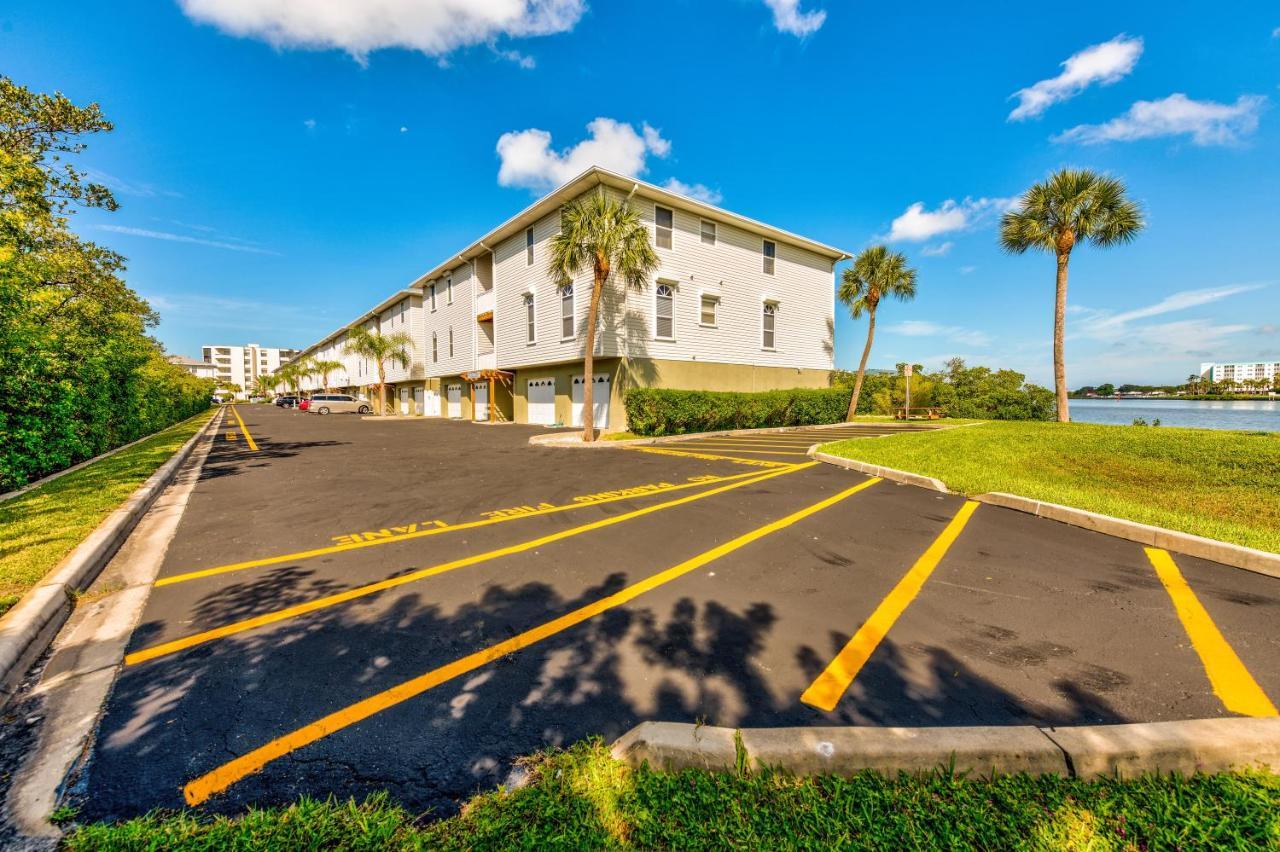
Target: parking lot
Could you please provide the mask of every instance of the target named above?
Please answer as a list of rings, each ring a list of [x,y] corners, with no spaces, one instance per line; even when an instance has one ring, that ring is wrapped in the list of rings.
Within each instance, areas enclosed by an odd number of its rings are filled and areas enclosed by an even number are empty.
[[[463,795],[504,782],[517,756],[595,735],[612,739],[643,720],[698,721],[721,726],[1071,724],[1165,720],[1273,713],[1280,687],[1280,581],[1056,523],[811,462],[804,454],[812,443],[882,431],[868,426],[582,450],[527,445],[537,427],[428,420],[382,422],[239,405],[224,420],[169,551],[107,708],[89,768],[90,818],[120,817],[185,803],[221,810],[289,801],[302,794],[360,797],[385,788],[411,808],[447,813]]]

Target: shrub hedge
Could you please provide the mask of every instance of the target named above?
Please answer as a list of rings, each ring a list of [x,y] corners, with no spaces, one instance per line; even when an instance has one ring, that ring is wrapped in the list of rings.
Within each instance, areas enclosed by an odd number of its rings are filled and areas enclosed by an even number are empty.
[[[725,392],[638,388],[627,391],[624,398],[629,430],[641,436],[659,436],[724,430],[826,424],[840,422],[846,415],[851,395],[850,388],[805,389],[801,388],[760,392]]]

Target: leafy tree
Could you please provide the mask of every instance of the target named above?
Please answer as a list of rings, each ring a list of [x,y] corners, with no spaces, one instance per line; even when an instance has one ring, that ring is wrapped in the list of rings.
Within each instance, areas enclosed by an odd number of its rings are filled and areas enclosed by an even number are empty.
[[[867,337],[857,373],[847,419],[852,420],[856,413],[875,332],[876,313],[880,303],[886,297],[905,302],[915,298],[917,271],[907,265],[906,257],[902,253],[891,252],[884,246],[875,246],[862,251],[852,265],[844,271],[838,294],[840,301],[848,307],[853,318],[858,320],[865,312],[868,316]]]
[[[1096,393],[1102,396],[1111,396],[1115,394],[1116,390],[1115,386],[1109,383],[1105,383],[1095,388]]]
[[[252,389],[254,395],[260,397],[271,397],[279,380],[276,375],[268,374],[260,374],[254,381]]]
[[[1001,224],[1000,243],[1007,252],[1021,254],[1031,249],[1054,253],[1057,262],[1053,356],[1058,421],[1069,422],[1069,415],[1064,348],[1069,260],[1073,249],[1085,242],[1104,248],[1131,242],[1144,227],[1143,214],[1138,205],[1128,198],[1122,181],[1087,170],[1063,169],[1051,175],[1046,181],[1033,185],[1022,197],[1017,208],[1004,214]]]
[[[410,362],[409,350],[413,347],[412,339],[407,333],[400,331],[385,335],[371,332],[362,326],[352,326],[347,337],[346,350],[357,356],[373,360],[377,368],[380,406],[380,414],[386,416],[388,412],[386,393],[385,368],[388,361],[395,363],[402,367],[407,367]]]
[[[592,270],[592,287],[587,316],[584,352],[583,441],[595,441],[593,395],[593,364],[600,303],[604,289],[617,276],[628,286],[637,289],[644,287],[660,263],[647,230],[636,210],[627,202],[610,195],[601,188],[566,204],[562,210],[560,231],[552,238],[548,272],[558,287],[572,287],[579,272],[588,267]]]

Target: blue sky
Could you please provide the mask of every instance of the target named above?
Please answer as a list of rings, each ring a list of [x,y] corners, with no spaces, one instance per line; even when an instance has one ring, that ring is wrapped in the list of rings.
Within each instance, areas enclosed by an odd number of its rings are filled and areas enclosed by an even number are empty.
[[[594,159],[661,184],[674,180],[719,199],[724,207],[853,251],[887,238],[920,269],[918,299],[882,309],[873,365],[909,360],[934,366],[950,355],[1022,371],[1049,384],[1054,262],[1047,256],[1005,257],[993,227],[1004,204],[1057,166],[1088,166],[1123,177],[1148,213],[1149,227],[1132,247],[1077,251],[1071,266],[1068,374],[1070,384],[1181,381],[1204,360],[1280,358],[1280,90],[1280,8],[1273,3],[1181,3],[1075,3],[1068,14],[1021,4],[1001,14],[966,12],[954,3],[876,4],[854,0],[658,0],[649,3],[572,0],[194,0],[9,0],[0,11],[0,72],[32,88],[100,102],[117,130],[95,139],[80,161],[118,192],[120,212],[77,214],[78,231],[129,256],[128,281],[162,312],[158,334],[170,351],[196,355],[204,342],[305,346],[473,240],[576,167]],[[859,356],[866,326],[837,311],[837,364],[849,368]]]

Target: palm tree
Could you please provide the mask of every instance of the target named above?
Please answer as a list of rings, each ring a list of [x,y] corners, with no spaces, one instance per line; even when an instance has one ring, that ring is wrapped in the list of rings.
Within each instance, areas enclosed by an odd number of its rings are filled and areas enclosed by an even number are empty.
[[[280,382],[277,376],[269,374],[262,374],[255,378],[253,386],[253,392],[255,396],[264,397],[268,397],[272,396],[275,386]]]
[[[404,368],[410,364],[409,349],[413,348],[412,338],[405,332],[399,331],[385,335],[372,333],[362,326],[353,326],[349,331],[346,346],[347,351],[358,357],[373,359],[377,366],[380,406],[380,414],[386,416],[388,412],[386,396],[385,365],[389,360]]]
[[[636,210],[625,201],[611,196],[602,189],[569,202],[561,211],[561,229],[551,240],[551,255],[548,265],[548,273],[558,287],[572,286],[575,275],[589,265],[594,276],[587,318],[584,357],[583,423],[583,440],[589,442],[595,439],[593,396],[593,363],[599,308],[603,290],[613,276],[621,277],[626,285],[638,289],[644,287],[659,263],[647,229]]]
[[[344,367],[343,362],[335,360],[322,359],[312,361],[310,366],[313,373],[318,374],[322,377],[326,393],[331,391],[330,380],[331,373]]]
[[[1087,170],[1063,169],[1029,188],[1014,209],[1004,214],[1001,224],[1000,242],[1005,251],[1018,255],[1032,249],[1055,253],[1057,263],[1053,355],[1058,422],[1069,422],[1069,415],[1064,353],[1065,321],[1069,259],[1074,248],[1085,241],[1101,248],[1132,242],[1144,226],[1143,213],[1138,205],[1128,198],[1122,181]]]
[[[838,294],[840,301],[848,307],[853,318],[858,319],[866,312],[869,322],[866,341],[857,373],[846,420],[854,419],[875,334],[876,313],[880,303],[886,297],[905,302],[913,299],[916,293],[917,271],[907,265],[907,259],[902,253],[891,252],[882,244],[862,251],[851,266],[844,271]]]

